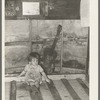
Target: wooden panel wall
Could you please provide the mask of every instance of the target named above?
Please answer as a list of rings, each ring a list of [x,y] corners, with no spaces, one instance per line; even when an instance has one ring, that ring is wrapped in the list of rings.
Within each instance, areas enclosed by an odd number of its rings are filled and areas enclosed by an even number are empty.
[[[27,62],[27,56],[31,50],[30,49],[30,43],[29,34],[31,34],[31,40],[33,41],[32,50],[32,51],[36,51],[40,53],[42,56],[43,51],[41,50],[47,46],[53,45],[52,44],[57,30],[57,26],[60,24],[61,24],[63,28],[62,31],[64,39],[64,43],[63,47],[64,49],[63,60],[66,61],[72,60],[76,60],[84,65],[86,64],[87,50],[87,42],[88,32],[88,28],[82,28],[81,25],[81,21],[79,20],[32,20],[31,23],[31,31],[30,28],[30,21],[28,20],[6,20],[5,27],[6,27],[5,32],[5,39],[6,45],[5,49],[6,55],[5,54],[6,60],[6,68],[11,67],[15,67],[24,66]],[[56,48],[58,55],[56,60],[60,61],[60,57],[61,39],[61,35],[60,38],[57,44]],[[20,42],[15,42],[15,41],[19,41]],[[43,41],[45,41],[44,43],[43,45]],[[12,44],[10,43],[13,42]]]
[[[28,41],[29,39],[29,21],[27,20],[17,20],[19,21],[15,20],[6,20],[5,23],[5,42],[19,41]]]

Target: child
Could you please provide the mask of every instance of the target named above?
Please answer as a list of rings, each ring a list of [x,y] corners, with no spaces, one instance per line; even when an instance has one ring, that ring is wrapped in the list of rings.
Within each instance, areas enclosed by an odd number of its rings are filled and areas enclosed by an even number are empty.
[[[43,76],[46,82],[50,83],[50,80],[46,75],[44,71],[38,63],[39,63],[39,54],[35,52],[31,52],[33,53],[30,53],[28,58],[29,62],[29,64],[27,64],[22,72],[18,77],[23,76],[21,75],[25,75],[25,80],[27,84],[28,85],[32,86],[35,85],[38,89],[39,87],[39,86],[42,82],[42,76]]]

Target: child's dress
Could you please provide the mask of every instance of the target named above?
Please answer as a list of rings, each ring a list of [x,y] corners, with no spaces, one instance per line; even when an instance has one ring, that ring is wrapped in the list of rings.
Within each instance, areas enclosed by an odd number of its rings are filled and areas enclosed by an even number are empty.
[[[40,65],[35,66],[31,64],[30,64],[26,65],[26,66],[24,70],[26,72],[25,79],[26,82],[29,86],[31,82],[32,84],[37,86],[37,88],[42,81],[41,71],[42,73],[43,71],[43,70]]]

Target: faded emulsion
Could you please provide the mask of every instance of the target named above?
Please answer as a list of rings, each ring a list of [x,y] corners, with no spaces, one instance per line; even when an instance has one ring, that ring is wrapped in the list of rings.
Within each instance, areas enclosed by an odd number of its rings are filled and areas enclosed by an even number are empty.
[[[89,76],[90,78],[89,69],[89,43],[90,37],[89,14],[89,0],[5,0],[5,42],[4,40],[5,46],[5,100],[89,100]],[[25,74],[27,70],[30,76],[34,77],[29,84],[26,83]],[[38,57],[38,59],[33,57],[29,62],[28,58],[31,53],[35,53]],[[37,75],[40,75],[42,81],[39,81],[38,88],[36,85],[37,79]],[[38,63],[34,64],[33,65],[32,61],[38,60]],[[21,72],[24,74],[20,77]],[[30,72],[34,71],[34,75]]]

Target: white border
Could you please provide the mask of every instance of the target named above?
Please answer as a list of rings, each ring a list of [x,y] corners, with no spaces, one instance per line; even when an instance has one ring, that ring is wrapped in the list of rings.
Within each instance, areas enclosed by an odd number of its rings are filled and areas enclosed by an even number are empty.
[[[90,93],[89,100],[98,100],[98,0],[90,0]],[[2,0],[2,100],[4,100],[5,96],[5,86],[4,82],[5,84],[5,81],[4,72],[5,74],[4,69],[5,64],[4,61],[5,61],[4,58],[5,60],[4,55],[5,55],[4,52],[5,48],[4,47],[4,42],[3,42],[5,39],[5,35],[4,37],[5,30],[4,25],[5,27],[4,12],[4,4],[5,4],[4,0]]]
[[[98,0],[90,0],[90,100],[99,100],[98,97],[98,33],[99,35],[98,30]]]
[[[5,100],[5,74],[4,76],[5,70],[4,71],[5,67],[5,55],[4,57],[5,53],[4,50],[5,52],[5,45],[4,43],[5,39],[5,35],[4,37],[5,33],[4,35],[5,31],[5,15],[4,17],[5,13],[5,9],[4,11],[5,7],[5,0],[2,0],[2,100]]]

